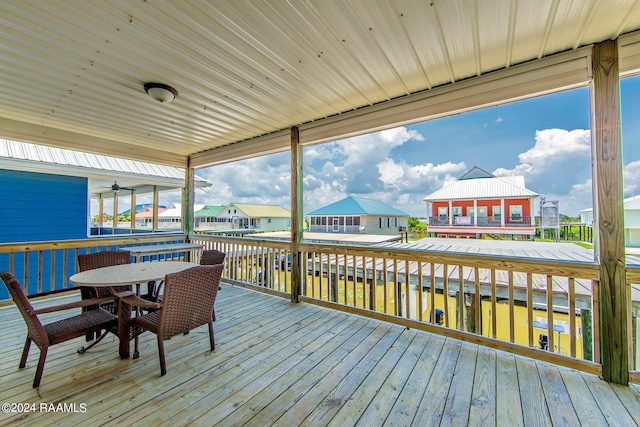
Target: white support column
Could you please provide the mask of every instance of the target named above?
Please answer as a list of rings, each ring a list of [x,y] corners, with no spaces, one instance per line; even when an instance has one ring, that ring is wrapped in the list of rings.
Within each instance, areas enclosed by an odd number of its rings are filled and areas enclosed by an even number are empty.
[[[535,209],[534,198],[530,199],[530,225],[535,227],[535,220],[534,209]]]
[[[475,198],[473,201],[474,212],[473,225],[477,227],[478,225],[478,220],[477,222],[478,214],[478,210],[477,201]]]
[[[453,214],[452,207],[453,209],[452,202],[453,201],[449,201],[448,218],[449,216],[449,226],[452,226],[453,224]]]
[[[505,209],[505,203],[504,198],[501,198],[500,200],[501,212],[501,220],[500,218],[501,223],[500,224],[501,228],[504,228],[505,226],[505,214],[506,216]]]

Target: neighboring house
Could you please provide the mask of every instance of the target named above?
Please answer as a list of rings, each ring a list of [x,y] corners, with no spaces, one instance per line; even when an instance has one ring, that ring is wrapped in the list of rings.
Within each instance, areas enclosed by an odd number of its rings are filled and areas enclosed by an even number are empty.
[[[153,207],[147,207],[141,211],[137,211],[135,219],[137,229],[138,228],[146,228],[151,229],[153,225]],[[166,206],[162,206],[157,209],[159,214],[167,210]]]
[[[206,230],[215,229],[218,222],[218,216],[225,208],[225,206],[205,205],[203,208],[194,212],[194,217],[195,223],[194,228],[197,230]]]
[[[310,232],[342,233],[357,234],[372,234],[395,235],[407,228],[409,215],[377,200],[351,196],[307,214],[310,224]]]
[[[427,204],[428,230],[430,235],[441,237],[473,237],[480,238],[484,235],[496,235],[535,236],[534,201],[538,194],[526,188],[523,176],[514,176],[498,177],[475,166],[456,181],[446,182],[443,187],[423,199]]]
[[[640,195],[635,196],[624,199],[623,203],[624,215],[624,229],[625,245],[628,247],[640,247]],[[580,211],[580,218],[582,223],[588,226],[593,226],[594,219],[593,208],[589,208]]]
[[[215,229],[250,229],[258,231],[267,231],[290,230],[291,224],[291,216],[290,211],[280,206],[255,204],[231,203],[223,208],[217,216],[217,220]]]
[[[180,230],[182,227],[181,223],[182,221],[182,207],[180,203],[174,203],[167,209],[163,211],[158,214],[158,229],[171,229]],[[202,209],[205,206],[201,204],[195,204],[194,207],[194,211]]]

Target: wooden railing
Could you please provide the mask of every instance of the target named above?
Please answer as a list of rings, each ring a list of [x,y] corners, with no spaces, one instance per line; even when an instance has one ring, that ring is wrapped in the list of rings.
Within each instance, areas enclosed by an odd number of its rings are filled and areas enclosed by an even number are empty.
[[[68,283],[68,278],[78,271],[76,255],[107,250],[117,250],[117,248],[146,245],[159,245],[185,242],[187,236],[183,234],[172,234],[152,235],[133,235],[127,236],[46,242],[32,242],[0,244],[0,271],[10,271],[24,287],[27,294],[31,296],[53,293],[74,289],[73,285]],[[9,303],[7,290],[0,285],[0,306]],[[158,257],[163,260],[171,260],[171,255]]]
[[[333,245],[301,244],[302,300],[340,310],[386,320],[403,325],[473,342],[595,373],[600,372],[597,340],[599,336],[597,295],[599,270],[596,264],[476,255]],[[290,251],[288,242],[277,242],[252,238],[227,238],[198,235],[190,239],[227,253],[226,281],[288,297],[291,287]]]
[[[304,243],[299,245],[301,253],[302,290],[301,301],[374,318],[543,360],[593,373],[600,374],[598,300],[599,269],[596,264],[399,249],[313,244]],[[279,242],[265,239],[176,234],[168,236],[133,236],[54,242],[0,244],[0,263],[6,263],[0,268],[13,271],[31,294],[70,288],[66,279],[77,271],[76,258],[78,254],[129,246],[191,242],[202,243],[204,247],[226,251],[224,281],[288,298],[292,287],[290,244],[285,241]],[[640,283],[640,267],[628,266],[627,279],[629,283]],[[640,307],[630,303],[633,316],[640,316]],[[638,372],[632,372],[632,380],[640,379]]]

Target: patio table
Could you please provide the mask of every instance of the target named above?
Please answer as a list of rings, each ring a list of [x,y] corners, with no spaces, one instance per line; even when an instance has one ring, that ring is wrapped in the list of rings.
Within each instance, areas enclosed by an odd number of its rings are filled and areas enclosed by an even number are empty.
[[[94,269],[76,273],[69,278],[69,282],[75,286],[104,287],[112,288],[116,286],[130,285],[163,280],[167,274],[175,273],[198,265],[199,264],[188,262],[145,262],[112,266]],[[119,351],[121,359],[127,359],[130,355],[129,339],[123,339],[123,329],[130,317],[132,313],[122,313],[118,311],[119,325]]]
[[[162,254],[166,255],[183,252],[187,255],[185,258],[189,261],[193,260],[196,252],[203,250],[203,244],[193,243],[178,243],[176,244],[150,245],[144,246],[125,247],[117,249],[120,251],[125,251],[130,253],[134,258],[136,262],[144,261],[145,257],[149,257],[150,260],[152,256]]]

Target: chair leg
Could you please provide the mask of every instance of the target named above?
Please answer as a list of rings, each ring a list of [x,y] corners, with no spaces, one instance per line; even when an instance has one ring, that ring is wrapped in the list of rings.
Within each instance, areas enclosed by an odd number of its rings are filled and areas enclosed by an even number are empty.
[[[30,351],[31,339],[27,336],[26,341],[23,350],[22,356],[20,361],[19,368],[23,368],[26,366],[26,362],[28,357],[29,349]]]
[[[209,331],[210,343],[211,351],[214,351],[215,349],[214,334],[213,326],[212,322],[209,322],[208,325]]]
[[[48,349],[48,346],[44,346],[40,351],[40,355],[38,365],[37,367],[33,385],[33,388],[37,388],[40,384],[41,379]]]
[[[158,345],[158,351],[159,355],[161,372],[161,376],[164,376],[166,373],[166,364],[165,357],[164,346],[162,338],[159,336],[157,337]]]

